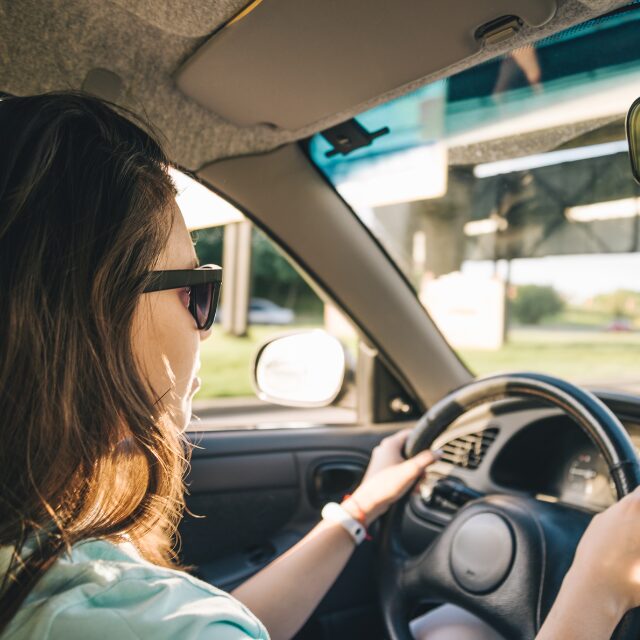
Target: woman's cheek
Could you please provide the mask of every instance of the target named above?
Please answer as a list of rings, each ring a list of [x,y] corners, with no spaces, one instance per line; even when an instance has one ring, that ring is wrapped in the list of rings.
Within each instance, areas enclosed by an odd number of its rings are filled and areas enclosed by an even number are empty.
[[[188,309],[190,301],[190,288],[182,288],[178,290],[178,295],[180,299],[182,306]]]

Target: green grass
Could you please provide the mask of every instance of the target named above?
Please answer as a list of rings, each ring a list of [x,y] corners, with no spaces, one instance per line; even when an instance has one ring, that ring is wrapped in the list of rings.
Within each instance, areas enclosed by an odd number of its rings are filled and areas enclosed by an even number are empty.
[[[542,322],[542,326],[567,327],[575,326],[590,327],[595,329],[607,326],[613,319],[610,313],[601,311],[570,307],[566,309],[558,315],[546,318]]]
[[[597,330],[537,329],[520,328],[511,330],[508,343],[497,351],[463,350],[459,353],[470,369],[480,375],[509,370],[530,370],[546,372],[581,383],[614,385],[618,383],[628,384],[640,380],[640,333],[616,333]]]
[[[542,320],[541,327],[553,327],[558,329],[579,328],[590,328],[596,330],[600,330],[608,326],[611,322],[615,320],[615,316],[610,312],[594,309],[590,309],[575,307],[569,307],[557,315],[549,317]],[[629,317],[628,320],[635,329],[640,329],[640,317]]]
[[[474,373],[482,375],[503,371],[530,370],[550,373],[579,383],[614,386],[618,384],[640,391],[640,333],[615,333],[586,328],[573,328],[542,327],[538,328],[516,328],[511,330],[508,343],[501,349],[495,351],[473,350],[461,350],[460,355]],[[251,379],[253,359],[259,346],[269,338],[296,330],[307,329],[322,326],[318,323],[283,327],[253,326],[247,337],[237,338],[226,335],[219,326],[215,326],[213,334],[202,346],[202,366],[200,375],[203,385],[197,396],[197,400],[254,395]]]
[[[254,392],[251,381],[253,361],[255,355],[261,344],[270,338],[296,330],[315,328],[322,325],[316,324],[297,325],[284,327],[262,326],[251,326],[246,337],[235,337],[225,334],[220,326],[216,325],[210,338],[202,344],[200,377],[203,385],[195,398],[199,400],[226,397],[253,396]]]

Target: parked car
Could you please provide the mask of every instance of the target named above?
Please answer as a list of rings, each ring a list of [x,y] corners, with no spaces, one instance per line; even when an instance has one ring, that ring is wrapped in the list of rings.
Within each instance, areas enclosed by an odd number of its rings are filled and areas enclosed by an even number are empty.
[[[295,320],[295,311],[282,307],[267,299],[261,298],[251,298],[248,311],[248,322],[252,325],[283,325],[292,324]],[[221,323],[224,313],[222,305],[218,310],[215,321]]]
[[[629,320],[624,318],[619,318],[610,322],[606,327],[606,331],[613,332],[628,332],[633,330],[633,326]]]
[[[281,307],[269,300],[262,298],[251,298],[249,306],[249,314],[248,318],[250,324],[265,324],[282,325],[291,324],[295,319],[295,314],[293,310]]]

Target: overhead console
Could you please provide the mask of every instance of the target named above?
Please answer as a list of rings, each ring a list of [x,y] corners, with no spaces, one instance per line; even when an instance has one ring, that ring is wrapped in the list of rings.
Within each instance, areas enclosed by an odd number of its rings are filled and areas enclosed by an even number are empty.
[[[177,86],[189,97],[231,122],[241,126],[268,123],[287,130],[297,130],[457,63],[478,52],[484,46],[506,41],[524,27],[540,27],[554,17],[557,0],[453,0],[448,3],[410,0],[400,3],[383,0],[280,0],[257,0],[236,19],[215,34],[183,64],[176,76]]]

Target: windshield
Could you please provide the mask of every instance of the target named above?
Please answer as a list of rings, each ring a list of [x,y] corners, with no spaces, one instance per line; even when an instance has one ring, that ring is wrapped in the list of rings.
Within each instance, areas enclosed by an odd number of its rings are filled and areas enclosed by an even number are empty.
[[[359,115],[356,120],[371,133],[387,126],[389,133],[346,155],[328,153],[332,147],[320,133],[310,140],[310,156],[408,277],[420,299],[452,347],[476,374],[527,369],[555,374],[588,385],[640,392],[640,190],[631,177],[623,119],[630,104],[640,95],[640,7],[632,6],[436,83]]]

